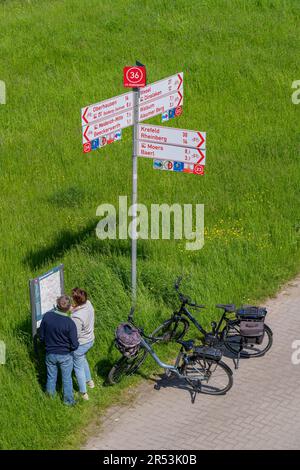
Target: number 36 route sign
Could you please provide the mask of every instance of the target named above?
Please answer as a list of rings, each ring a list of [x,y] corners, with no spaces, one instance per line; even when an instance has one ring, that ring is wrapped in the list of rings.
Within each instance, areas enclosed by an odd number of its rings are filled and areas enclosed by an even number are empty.
[[[143,66],[127,66],[129,67],[124,67],[123,72],[123,81],[124,87],[133,87],[131,88],[140,87],[145,87],[146,85],[146,68]]]

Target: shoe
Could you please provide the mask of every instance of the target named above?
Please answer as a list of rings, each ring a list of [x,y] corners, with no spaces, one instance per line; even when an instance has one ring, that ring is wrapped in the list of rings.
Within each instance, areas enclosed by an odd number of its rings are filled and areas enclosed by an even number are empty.
[[[87,382],[88,387],[92,389],[95,388],[95,385],[93,380],[91,380]]]
[[[71,406],[76,406],[77,402],[77,401],[74,400],[73,402],[64,402],[64,405],[66,406],[73,407]]]
[[[89,399],[89,397],[87,393],[81,393],[81,398],[86,401],[90,400]]]

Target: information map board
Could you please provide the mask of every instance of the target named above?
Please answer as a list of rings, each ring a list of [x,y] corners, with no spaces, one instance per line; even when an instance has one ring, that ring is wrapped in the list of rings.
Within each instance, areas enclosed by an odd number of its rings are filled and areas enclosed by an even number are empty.
[[[64,293],[64,266],[61,264],[44,274],[29,281],[30,295],[32,319],[32,335],[35,336],[42,320],[44,314],[53,308],[56,304],[57,298]]]

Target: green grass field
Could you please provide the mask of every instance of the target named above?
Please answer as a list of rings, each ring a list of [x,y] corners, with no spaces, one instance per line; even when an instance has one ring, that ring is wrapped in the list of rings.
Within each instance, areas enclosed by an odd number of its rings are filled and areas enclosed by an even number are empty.
[[[151,161],[139,159],[139,201],[143,203],[205,203],[205,245],[201,251],[185,251],[185,241],[139,241],[138,277],[139,287],[137,319],[149,330],[167,316],[177,301],[172,286],[176,275],[188,272],[191,277],[184,287],[194,299],[207,305],[211,313],[202,316],[206,325],[219,314],[213,307],[216,302],[245,302],[258,301],[275,292],[282,282],[292,277],[300,267],[300,228],[299,107],[291,104],[292,82],[299,78],[300,29],[300,4],[298,0],[132,0],[97,1],[93,0],[0,1],[0,79],[7,83],[7,105],[0,105],[1,285],[0,339],[7,344],[7,364],[0,366],[0,449],[47,449],[79,447],[89,421],[139,380],[134,378],[115,388],[104,387],[103,381],[118,352],[109,352],[114,330],[119,321],[126,318],[130,305],[130,241],[100,242],[95,235],[97,205],[105,202],[117,204],[119,195],[131,195],[131,129],[124,130],[122,141],[85,156],[81,146],[80,107],[123,93],[122,68],[138,59],[147,65],[148,83],[181,71],[185,72],[185,98],[183,115],[169,122],[170,126],[207,131],[206,175],[202,177],[153,170]],[[61,262],[65,264],[66,288],[81,285],[89,291],[96,309],[96,344],[89,357],[98,384],[89,402],[70,409],[63,406],[60,397],[50,401],[43,392],[44,370],[33,361],[28,280]],[[155,369],[149,360],[143,370],[147,374]],[[160,118],[149,122],[160,124]]]

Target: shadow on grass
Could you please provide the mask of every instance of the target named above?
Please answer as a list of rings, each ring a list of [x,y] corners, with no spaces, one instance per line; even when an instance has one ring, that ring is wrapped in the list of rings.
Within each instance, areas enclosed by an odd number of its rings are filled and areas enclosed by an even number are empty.
[[[103,385],[107,386],[109,384],[107,380],[108,379],[108,375],[111,369],[116,362],[116,359],[112,359],[111,356],[112,351],[114,348],[114,341],[111,341],[107,353],[107,357],[105,357],[98,361],[95,366],[94,369],[97,376],[104,380],[103,381]]]
[[[95,371],[98,377],[100,377],[103,381],[103,385],[106,386],[110,385],[108,381],[108,375],[111,369],[116,361],[114,361],[111,359],[107,358],[103,358],[97,363],[95,367]]]
[[[93,221],[88,224],[85,228],[75,233],[68,230],[61,231],[56,238],[53,243],[45,247],[39,249],[35,251],[31,249],[24,258],[23,261],[27,266],[28,264],[32,270],[41,267],[47,263],[51,262],[61,257],[64,253],[80,243],[89,236],[90,236],[95,229],[95,222]]]
[[[82,189],[75,186],[70,186],[72,187],[62,189],[53,193],[52,195],[47,198],[47,202],[51,204],[60,208],[76,208],[81,206],[83,202],[85,202],[87,198],[86,192]]]
[[[131,251],[131,240],[110,240],[112,239],[101,240],[96,237],[95,230],[97,222],[92,220],[85,228],[76,232],[75,233],[69,230],[65,230],[61,231],[54,241],[54,242],[45,247],[35,250],[30,250],[23,259],[23,263],[27,265],[33,270],[35,270],[42,267],[48,263],[54,262],[59,259],[68,251],[77,246],[81,247],[87,254],[94,255],[99,254],[103,256],[111,257],[113,255],[130,257]],[[138,255],[141,259],[145,259],[149,257],[148,249],[145,243],[139,243],[138,250]]]

